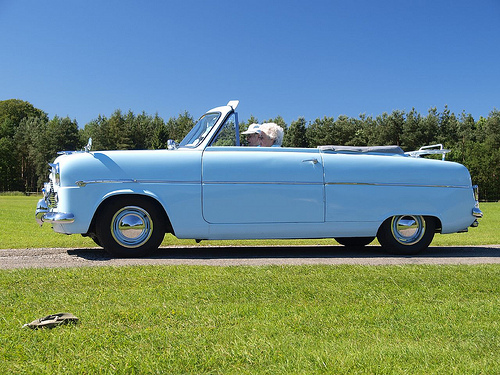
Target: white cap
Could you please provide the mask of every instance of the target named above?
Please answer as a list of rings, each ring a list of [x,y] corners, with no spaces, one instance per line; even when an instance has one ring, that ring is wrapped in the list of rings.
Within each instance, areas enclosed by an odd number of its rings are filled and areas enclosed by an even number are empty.
[[[261,130],[260,132],[260,128],[259,130],[260,125],[255,123],[253,124],[251,124],[245,132],[242,132],[242,134],[260,134]]]

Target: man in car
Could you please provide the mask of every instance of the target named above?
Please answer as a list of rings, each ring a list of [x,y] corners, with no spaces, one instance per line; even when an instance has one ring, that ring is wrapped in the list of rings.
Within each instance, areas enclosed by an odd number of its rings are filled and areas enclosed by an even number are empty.
[[[259,146],[260,144],[259,136],[261,132],[259,128],[261,126],[258,124],[254,123],[250,125],[249,126],[247,131],[241,133],[246,135],[247,143],[248,141],[248,146]]]

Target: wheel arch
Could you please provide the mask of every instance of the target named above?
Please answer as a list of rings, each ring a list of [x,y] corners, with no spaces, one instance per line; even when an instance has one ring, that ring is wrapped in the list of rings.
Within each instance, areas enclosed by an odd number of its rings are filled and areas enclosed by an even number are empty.
[[[165,233],[171,233],[175,235],[171,222],[165,208],[157,198],[157,197],[144,193],[140,193],[127,191],[125,192],[117,192],[111,193],[105,196],[99,204],[96,209],[93,215],[89,228],[87,235],[95,233],[96,219],[100,214],[106,205],[119,200],[130,198],[139,198],[144,199],[156,205],[164,216],[165,224]]]
[[[412,216],[421,216],[431,218],[434,220],[435,224],[435,233],[441,233],[442,227],[442,223],[441,219],[438,215],[434,214],[411,213],[410,213],[406,212],[402,214],[398,213],[394,213],[385,217],[380,223],[377,229],[377,233],[379,231],[381,226],[388,220],[392,219],[395,216],[403,216],[407,215]]]

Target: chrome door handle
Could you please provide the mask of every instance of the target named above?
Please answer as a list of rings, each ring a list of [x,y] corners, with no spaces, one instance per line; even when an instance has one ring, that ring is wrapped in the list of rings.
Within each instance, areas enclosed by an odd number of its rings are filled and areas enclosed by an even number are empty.
[[[312,162],[313,164],[317,164],[318,162],[319,161],[315,158],[311,159],[307,159],[302,161],[303,162]]]

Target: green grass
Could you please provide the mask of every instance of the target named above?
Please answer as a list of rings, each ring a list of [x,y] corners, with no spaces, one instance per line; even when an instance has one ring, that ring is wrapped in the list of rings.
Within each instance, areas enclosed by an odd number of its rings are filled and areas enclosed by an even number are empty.
[[[462,266],[297,266],[236,267],[146,266],[111,268],[25,269],[0,271],[0,298],[2,305],[0,324],[0,373],[11,374],[209,374],[355,374],[500,374],[500,265]],[[78,325],[35,331],[21,328],[22,324],[42,316],[57,312],[70,312],[81,318]]]
[[[96,246],[92,240],[78,235],[69,236],[53,232],[49,224],[45,224],[41,227],[35,222],[34,213],[39,196],[0,196],[0,221],[3,227],[0,233],[0,248],[39,248],[60,247],[67,248],[92,247]],[[481,220],[478,228],[471,228],[468,233],[436,235],[431,245],[439,246],[474,245],[500,244],[500,233],[498,229],[500,224],[500,203],[481,203],[480,207],[485,215]],[[287,245],[338,244],[332,239],[322,239],[318,240],[257,240],[235,241],[202,241],[200,245]],[[161,246],[182,245],[197,246],[196,242],[192,240],[180,240],[171,235],[167,235]]]
[[[176,266],[96,267],[64,269],[21,269],[0,271],[0,374],[271,374],[500,374],[500,265],[448,266],[347,266],[228,267]],[[66,236],[54,233],[47,224],[39,228],[32,217],[38,197],[0,196],[0,219],[4,227],[0,234],[0,248],[61,247],[79,247],[94,246],[92,241],[78,235]],[[480,206],[485,215],[479,226],[468,233],[436,236],[433,245],[464,245],[499,244],[500,203],[485,203]],[[78,325],[35,331],[21,328],[23,324],[47,314],[70,311],[81,319]],[[295,241],[203,241],[202,244],[336,244],[333,240]],[[169,235],[162,245],[196,244],[191,240],[180,241]]]

